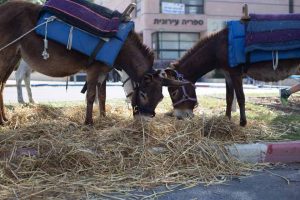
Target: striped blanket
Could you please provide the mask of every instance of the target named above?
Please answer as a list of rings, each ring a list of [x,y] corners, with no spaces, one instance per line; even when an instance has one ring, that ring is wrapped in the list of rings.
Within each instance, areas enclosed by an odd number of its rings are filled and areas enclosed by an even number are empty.
[[[251,52],[257,50],[271,51],[288,50],[300,48],[300,14],[276,15],[262,15],[250,14],[251,20],[246,27],[246,37],[245,39],[246,53]]]
[[[85,0],[48,0],[43,7],[42,14],[44,12],[51,13],[67,23],[86,31],[95,35],[103,37],[110,37],[115,36],[118,31],[119,26],[121,22],[121,14],[117,11],[113,11],[109,9],[87,1]]]
[[[300,14],[280,15],[259,15],[251,14],[251,20],[245,24],[238,21],[231,21],[227,22],[228,32],[228,58],[230,67],[235,67],[246,63],[246,55],[249,54],[249,63],[254,63],[264,61],[274,61],[282,59],[287,59],[300,58]]]

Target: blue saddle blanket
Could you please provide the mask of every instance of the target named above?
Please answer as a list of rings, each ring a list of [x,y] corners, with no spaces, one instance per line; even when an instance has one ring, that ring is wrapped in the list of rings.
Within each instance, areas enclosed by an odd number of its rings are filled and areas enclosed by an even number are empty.
[[[253,63],[265,61],[275,61],[276,58],[281,59],[285,59],[300,58],[300,36],[297,29],[294,28],[297,27],[300,29],[300,23],[296,21],[290,21],[287,23],[288,19],[284,19],[285,23],[278,22],[275,17],[275,21],[266,20],[266,18],[262,18],[262,20],[255,20],[251,21],[246,25],[238,21],[230,21],[227,23],[228,31],[228,58],[230,67],[235,67],[241,64],[246,63],[246,56],[249,52],[249,62]],[[290,34],[284,34],[286,33],[292,33]]]
[[[46,24],[40,26],[36,29],[36,33],[41,36],[45,37],[45,32],[47,29],[47,38],[48,38],[61,44],[70,46],[72,50],[75,50],[89,56],[92,54],[99,42],[102,38],[72,26],[63,21],[57,19],[48,23],[46,29]],[[95,60],[100,61],[111,67],[113,67],[115,61],[120,51],[130,32],[130,31],[134,29],[134,23],[130,21],[126,23],[120,23],[119,30],[116,35],[110,38],[103,39],[106,41],[95,57]],[[49,12],[44,12],[40,17],[37,24],[41,24],[47,21],[47,19],[54,15]],[[72,35],[72,37],[69,36]]]

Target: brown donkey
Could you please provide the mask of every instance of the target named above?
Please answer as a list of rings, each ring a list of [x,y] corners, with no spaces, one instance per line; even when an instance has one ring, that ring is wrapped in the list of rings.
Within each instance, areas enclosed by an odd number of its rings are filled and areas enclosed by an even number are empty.
[[[194,83],[201,77],[214,69],[220,69],[224,72],[226,80],[226,101],[227,105],[226,110],[226,116],[231,117],[231,110],[234,97],[234,91],[235,91],[240,109],[240,125],[244,127],[247,123],[245,111],[245,98],[242,79],[245,74],[256,80],[269,82],[282,80],[293,74],[296,74],[299,69],[300,59],[280,60],[278,68],[274,71],[272,61],[265,62],[261,62],[250,64],[246,73],[242,65],[232,68],[228,64],[228,28],[221,31],[200,41],[179,60],[172,65],[170,69],[166,70],[168,77],[172,77],[174,79],[186,79],[194,84],[191,84],[180,87],[169,87],[169,92],[173,103],[174,111],[174,115],[179,118],[191,117],[194,107],[197,105]]]
[[[98,84],[98,90],[101,90],[101,84],[110,68],[100,62],[96,62],[86,68],[88,57],[74,51],[69,51],[63,46],[57,43],[49,41],[49,47],[50,59],[44,60],[41,54],[43,50],[43,39],[38,36],[33,32],[31,33],[7,48],[0,52],[0,124],[3,124],[8,119],[5,115],[3,97],[3,89],[8,78],[21,57],[35,70],[46,75],[54,77],[62,77],[72,75],[84,69],[87,73],[87,104],[85,124],[93,124],[92,116],[93,104],[96,94],[96,89]],[[134,91],[132,104],[135,116],[154,116],[154,109],[162,98],[162,85],[173,83],[179,83],[160,78],[159,73],[152,69],[154,59],[153,54],[147,47],[143,45],[136,33],[131,32],[122,49],[115,63],[117,68],[126,71],[132,80],[138,83],[138,87],[136,87]],[[9,2],[0,6],[0,48],[6,45],[36,26],[41,6],[25,2]]]

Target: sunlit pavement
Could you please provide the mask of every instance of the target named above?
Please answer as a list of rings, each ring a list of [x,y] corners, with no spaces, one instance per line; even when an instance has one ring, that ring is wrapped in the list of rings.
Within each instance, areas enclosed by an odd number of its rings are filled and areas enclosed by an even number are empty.
[[[85,101],[85,95],[80,92],[83,86],[76,86],[71,83],[67,90],[64,82],[56,83],[50,83],[48,84],[41,84],[33,83],[32,91],[34,100],[41,103],[51,102],[55,102],[64,101],[64,102],[71,101]],[[220,94],[225,96],[226,88],[225,90],[224,84],[217,84],[203,83],[202,85],[198,85],[197,90],[197,95],[207,95]],[[118,99],[125,99],[125,94],[123,88],[118,84],[111,84],[111,82],[107,88],[107,100]],[[10,81],[4,91],[4,103],[17,103],[17,91],[13,81]],[[278,88],[260,88],[252,86],[245,86],[245,94],[262,94],[278,94]],[[25,87],[23,87],[23,96],[25,101],[27,101],[27,93]],[[165,97],[169,97],[169,95],[166,87],[164,87],[163,93]]]

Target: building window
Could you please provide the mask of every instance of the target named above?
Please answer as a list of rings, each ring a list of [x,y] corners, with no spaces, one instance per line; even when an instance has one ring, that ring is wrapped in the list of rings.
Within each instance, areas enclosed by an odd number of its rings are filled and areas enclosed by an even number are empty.
[[[161,9],[161,13],[168,14],[204,14],[204,0],[160,0]]]
[[[186,51],[194,46],[194,44],[198,41],[200,37],[200,33],[181,33],[161,32],[157,32],[152,34],[152,48],[155,50],[157,59],[166,60],[172,60],[177,59],[183,56]]]
[[[136,0],[136,17],[141,15],[141,1],[143,0]]]

